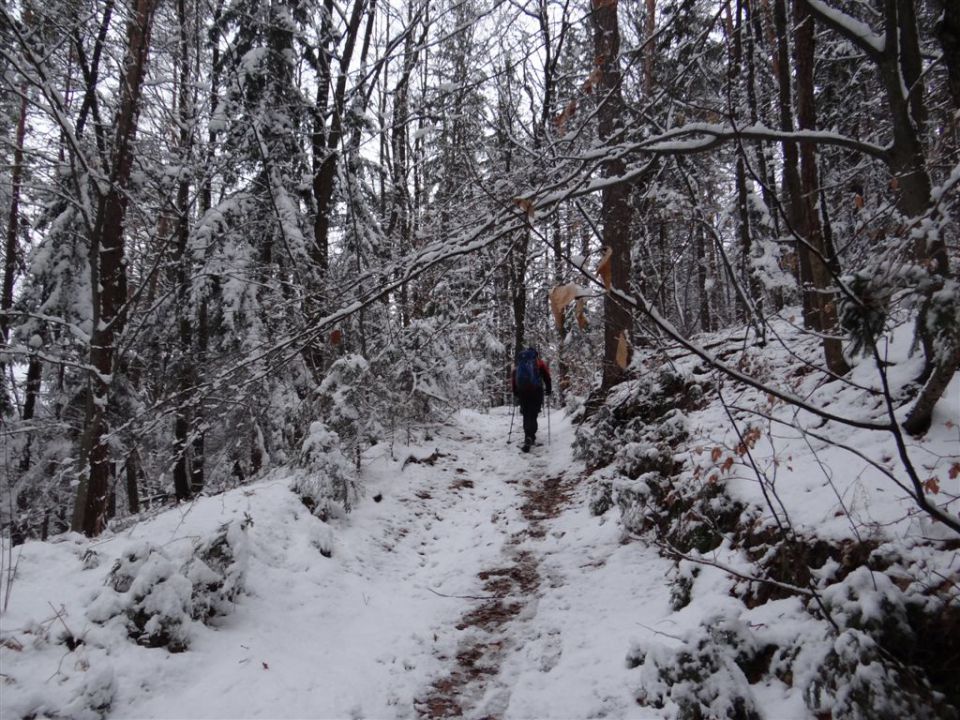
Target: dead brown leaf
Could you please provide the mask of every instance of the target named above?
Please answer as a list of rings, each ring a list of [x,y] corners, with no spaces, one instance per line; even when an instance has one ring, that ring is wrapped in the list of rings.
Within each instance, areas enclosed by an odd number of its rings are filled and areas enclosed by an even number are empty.
[[[604,254],[597,266],[596,272],[600,276],[607,291],[611,290],[612,284],[612,270],[611,266],[612,248],[606,246]]]
[[[620,333],[618,340],[616,355],[616,363],[620,368],[625,370],[629,364],[629,350],[626,336],[626,332],[625,330]]]
[[[577,296],[579,289],[575,284],[571,283],[552,288],[549,295],[551,310],[558,330],[563,327],[564,310],[568,304],[574,300]]]
[[[529,220],[534,220],[535,208],[534,204],[531,200],[524,198],[514,198],[514,202],[526,215]]]
[[[584,312],[586,303],[585,299],[581,297],[576,300],[575,310],[576,318],[578,325],[581,330],[586,330],[588,322]]]

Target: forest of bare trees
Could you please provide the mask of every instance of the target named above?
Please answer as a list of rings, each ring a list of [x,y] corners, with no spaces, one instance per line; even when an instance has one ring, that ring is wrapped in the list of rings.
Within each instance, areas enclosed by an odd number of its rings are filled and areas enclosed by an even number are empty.
[[[0,5],[0,229],[3,233],[2,362],[3,526],[16,542],[72,529],[93,537],[114,520],[243,482],[271,468],[297,462],[310,423],[323,422],[352,461],[368,445],[460,408],[508,403],[506,375],[519,348],[537,343],[554,361],[561,394],[595,403],[629,373],[633,349],[678,343],[743,383],[759,382],[697,343],[696,334],[740,326],[758,348],[784,342],[768,329],[771,317],[795,323],[821,344],[812,369],[845,384],[853,355],[864,353],[884,368],[879,339],[892,319],[913,321],[924,368],[905,396],[886,396],[890,419],[866,424],[903,449],[905,436],[923,434],[960,362],[960,286],[957,282],[960,163],[960,5],[949,0],[408,0],[175,0],[20,0]],[[958,531],[957,517],[930,506],[906,457],[918,504]],[[779,399],[835,420],[832,410],[764,385]],[[352,485],[341,478],[326,488],[330,501],[350,507]],[[910,411],[901,426],[893,411],[906,405]]]

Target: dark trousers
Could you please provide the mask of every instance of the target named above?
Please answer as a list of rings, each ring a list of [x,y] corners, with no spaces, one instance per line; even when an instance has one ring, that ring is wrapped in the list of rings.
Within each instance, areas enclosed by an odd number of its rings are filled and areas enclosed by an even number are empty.
[[[519,398],[520,411],[523,419],[523,427],[525,438],[532,440],[535,438],[538,428],[537,416],[539,415],[543,402],[543,397],[542,393],[527,395],[520,395]]]

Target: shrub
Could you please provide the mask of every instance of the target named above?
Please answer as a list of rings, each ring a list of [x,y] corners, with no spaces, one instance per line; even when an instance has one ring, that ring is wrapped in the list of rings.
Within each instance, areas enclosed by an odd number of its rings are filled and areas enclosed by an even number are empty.
[[[194,619],[207,622],[216,617],[228,614],[232,609],[236,597],[242,591],[249,553],[246,529],[254,523],[247,514],[242,520],[235,520],[221,526],[213,537],[197,543],[192,558],[183,566],[183,573],[192,584],[191,601],[191,615]]]
[[[299,461],[301,470],[295,474],[292,490],[299,496],[306,507],[315,515],[325,521],[349,512],[359,496],[359,489],[354,478],[354,471],[341,449],[339,436],[321,422],[313,422],[303,444]]]
[[[729,720],[759,720],[760,716],[747,679],[741,665],[752,661],[758,653],[758,645],[749,629],[740,621],[716,617],[711,623],[700,627],[678,647],[668,647],[657,644],[632,650],[627,659],[628,665],[641,668],[641,683],[636,695],[638,703],[658,708],[670,707],[677,719],[690,720],[724,719]]]
[[[190,581],[180,573],[163,551],[146,542],[128,550],[114,565],[107,577],[108,588],[100,593],[88,610],[88,617],[95,622],[104,623],[116,616],[124,616],[128,635],[139,644],[151,647],[165,647],[172,652],[184,651],[189,645],[189,627],[192,587]]]
[[[832,717],[836,720],[900,720],[905,717],[918,720],[956,718],[956,713],[931,692],[926,683],[897,659],[884,652],[870,636],[860,630],[848,629],[839,634],[822,657],[810,664],[812,671],[802,678],[804,701],[815,715]]]

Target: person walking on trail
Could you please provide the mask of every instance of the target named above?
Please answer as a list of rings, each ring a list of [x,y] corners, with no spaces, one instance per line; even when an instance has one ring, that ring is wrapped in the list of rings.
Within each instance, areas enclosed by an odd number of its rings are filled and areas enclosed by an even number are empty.
[[[552,381],[548,366],[540,357],[538,352],[534,347],[529,347],[518,355],[517,362],[511,377],[513,394],[519,406],[523,420],[523,427],[525,439],[522,448],[523,452],[529,452],[530,447],[535,443],[538,426],[537,419],[544,401],[544,395],[552,395]]]

